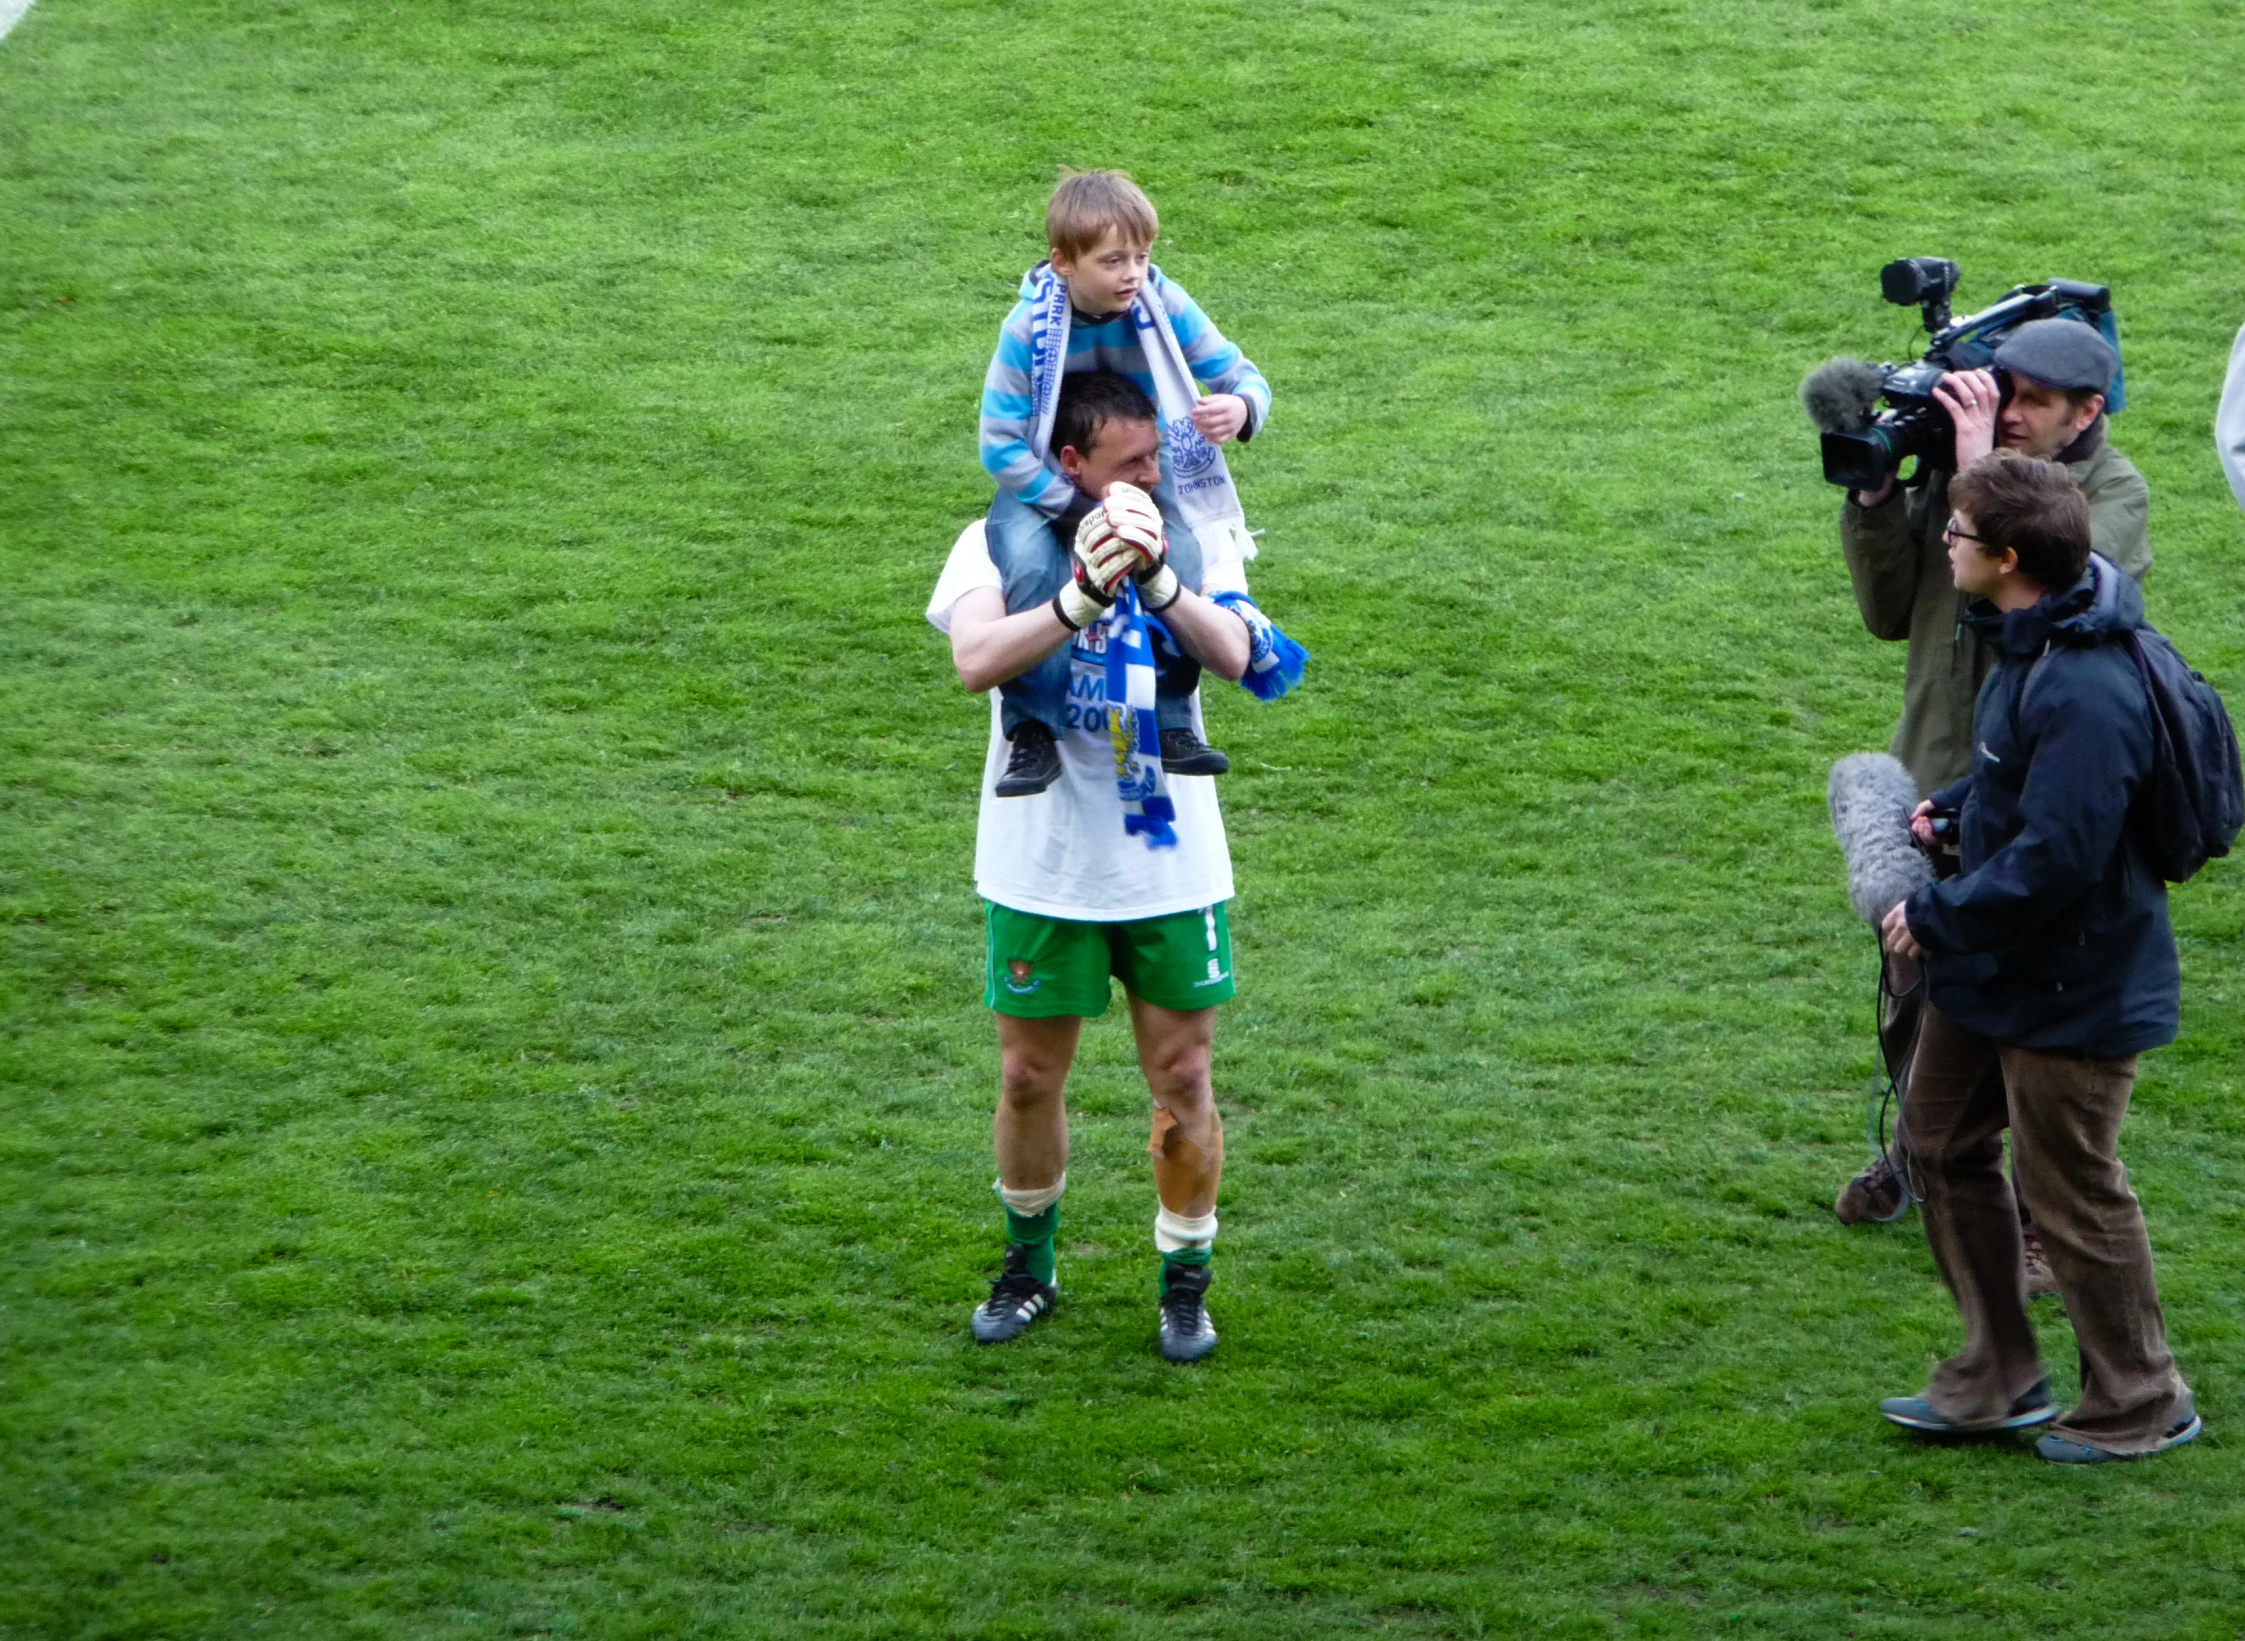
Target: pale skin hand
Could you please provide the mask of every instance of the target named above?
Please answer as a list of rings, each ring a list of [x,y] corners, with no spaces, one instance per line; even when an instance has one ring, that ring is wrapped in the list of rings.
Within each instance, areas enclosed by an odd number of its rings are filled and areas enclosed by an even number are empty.
[[[1923,957],[1923,949],[1910,932],[1906,916],[1906,903],[1898,902],[1886,915],[1882,921],[1880,933],[1883,948],[1892,955],[1914,959]],[[1931,843],[1934,839],[1932,824],[1933,803],[1924,799],[1912,812],[1909,825],[1913,835],[1923,843]]]
[[[1956,470],[1960,472],[1993,451],[1996,445],[1996,427],[2002,395],[1993,373],[1986,369],[1946,374],[1934,388],[1934,396],[1948,412],[1955,426]]]
[[[1249,417],[1248,405],[1242,397],[1232,394],[1211,394],[1197,401],[1191,413],[1196,427],[1203,437],[1213,444],[1221,445],[1231,441],[1244,429]]]
[[[1956,430],[1956,472],[1991,453],[1996,446],[2001,394],[1992,371],[1979,370],[1945,375],[1935,388],[1934,396],[1950,414]],[[1884,502],[1893,492],[1897,480],[1892,475],[1875,491],[1856,491],[1855,500],[1860,507],[1874,507]]]
[[[1892,955],[1909,958],[1922,958],[1923,949],[1910,932],[1906,916],[1906,903],[1898,902],[1887,914],[1881,925],[1881,939],[1884,949]]]

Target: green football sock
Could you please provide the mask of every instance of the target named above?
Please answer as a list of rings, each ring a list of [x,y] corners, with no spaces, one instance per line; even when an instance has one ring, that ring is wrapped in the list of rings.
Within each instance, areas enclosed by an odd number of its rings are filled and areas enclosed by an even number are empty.
[[[1206,1267],[1212,1263],[1212,1249],[1209,1245],[1194,1247],[1190,1246],[1161,1254],[1164,1271],[1164,1285],[1166,1290],[1167,1272],[1174,1267]]]
[[[1058,1207],[1056,1203],[1036,1215],[1022,1215],[1009,1208],[1005,1209],[1008,1241],[1026,1248],[1030,1274],[1042,1283],[1054,1283],[1056,1268],[1055,1241],[1058,1219]]]

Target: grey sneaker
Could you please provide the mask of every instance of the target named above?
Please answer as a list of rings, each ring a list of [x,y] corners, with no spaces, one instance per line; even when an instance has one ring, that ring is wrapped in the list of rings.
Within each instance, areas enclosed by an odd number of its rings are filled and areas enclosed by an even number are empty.
[[[1955,1436],[2002,1433],[2042,1425],[2056,1418],[2057,1409],[2050,1399],[2047,1379],[2041,1380],[2016,1399],[2006,1413],[1993,1419],[1969,1422],[1950,1419],[1919,1397],[1886,1398],[1880,1405],[1881,1415],[1898,1426],[1926,1435]]]
[[[1057,1301],[1057,1285],[1041,1282],[1028,1272],[1027,1249],[1019,1244],[1008,1243],[1003,1271],[993,1284],[989,1299],[976,1309],[970,1321],[975,1341],[985,1344],[1009,1342],[1025,1333],[1035,1322],[1051,1312]]]
[[[1187,1363],[1203,1359],[1217,1347],[1218,1334],[1206,1310],[1204,1298],[1211,1279],[1209,1266],[1164,1266],[1163,1294],[1159,1306],[1159,1339],[1161,1354],[1172,1363]]]
[[[2041,1437],[2034,1443],[2036,1456],[2048,1462],[2074,1464],[2089,1464],[2125,1462],[2152,1455],[2195,1440],[2203,1431],[2203,1420],[2193,1411],[2168,1429],[2155,1448],[2142,1453],[2119,1453],[2097,1448],[2052,1434]]]

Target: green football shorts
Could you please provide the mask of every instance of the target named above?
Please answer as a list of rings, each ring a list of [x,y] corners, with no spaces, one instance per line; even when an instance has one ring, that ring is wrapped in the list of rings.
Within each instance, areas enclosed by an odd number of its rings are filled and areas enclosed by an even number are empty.
[[[1019,911],[986,901],[988,940],[986,1006],[1019,1019],[1104,1015],[1110,1002],[1110,976],[1121,980],[1130,993],[1158,1006],[1179,1011],[1197,1010],[1228,1001],[1235,993],[1226,904],[1136,921],[1101,923],[1065,920]]]

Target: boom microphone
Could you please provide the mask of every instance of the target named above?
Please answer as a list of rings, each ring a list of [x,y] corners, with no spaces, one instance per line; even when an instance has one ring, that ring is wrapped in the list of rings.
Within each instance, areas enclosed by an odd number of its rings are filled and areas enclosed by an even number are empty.
[[[1829,361],[1813,370],[1801,384],[1800,398],[1810,420],[1821,432],[1859,432],[1871,426],[1885,383],[1885,373],[1880,367],[1860,359],[1841,357]]]
[[[1842,758],[1831,769],[1828,787],[1828,806],[1833,826],[1847,863],[1849,900],[1858,916],[1875,931],[1890,908],[1935,879],[1931,865],[1912,843],[1909,821],[1919,799],[1915,782],[1900,761],[1885,753],[1861,753]]]

